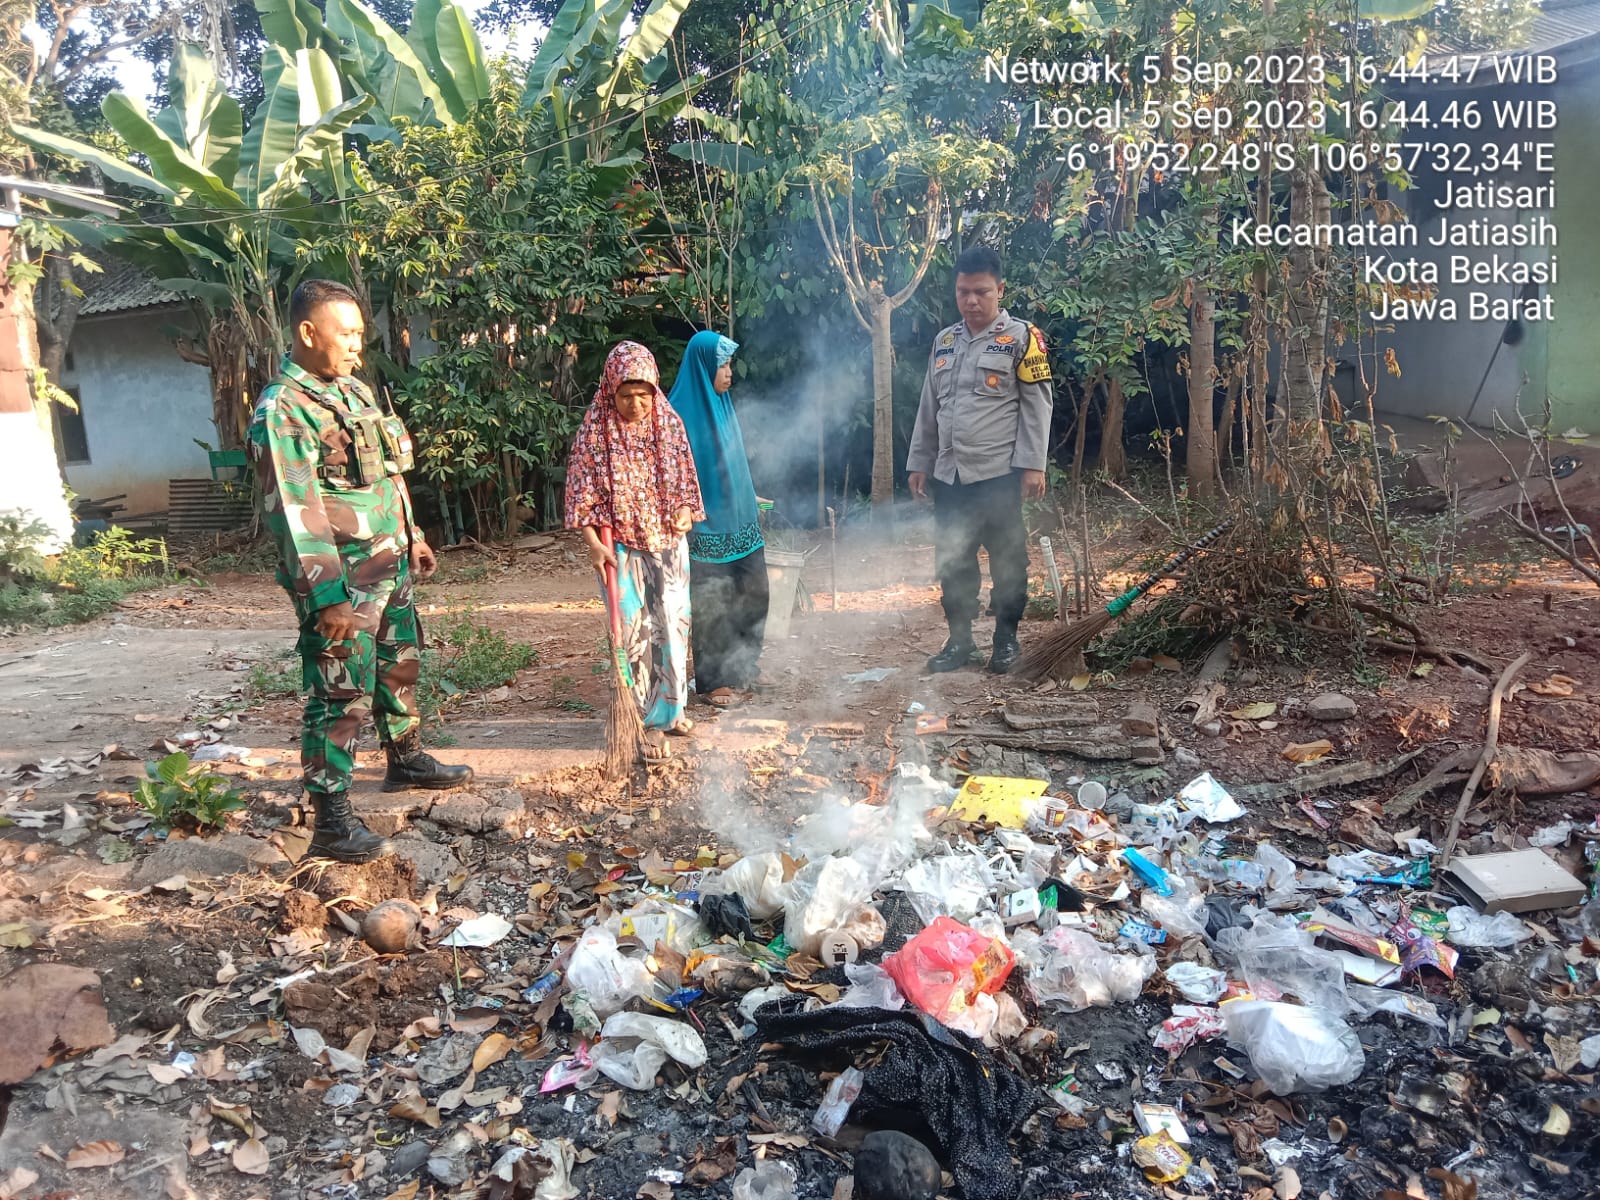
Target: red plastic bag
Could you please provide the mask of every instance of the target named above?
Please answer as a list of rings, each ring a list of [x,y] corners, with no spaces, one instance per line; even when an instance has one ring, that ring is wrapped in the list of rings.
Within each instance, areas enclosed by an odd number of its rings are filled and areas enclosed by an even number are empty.
[[[1015,954],[1003,939],[990,937],[945,916],[940,916],[893,954],[884,959],[883,966],[908,1001],[922,1011],[942,1021],[969,1008],[978,993],[998,994],[1015,965]]]

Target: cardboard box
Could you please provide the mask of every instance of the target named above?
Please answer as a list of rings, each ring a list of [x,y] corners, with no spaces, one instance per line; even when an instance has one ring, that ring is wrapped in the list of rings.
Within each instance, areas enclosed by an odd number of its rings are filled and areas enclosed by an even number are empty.
[[[1585,896],[1584,885],[1538,848],[1453,859],[1443,877],[1478,910],[1489,915],[1503,911],[1517,913],[1562,908],[1582,902]]]

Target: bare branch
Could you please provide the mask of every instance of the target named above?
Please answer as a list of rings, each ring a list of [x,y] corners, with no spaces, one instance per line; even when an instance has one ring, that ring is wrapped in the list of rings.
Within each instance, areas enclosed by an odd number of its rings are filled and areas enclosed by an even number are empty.
[[[943,202],[941,198],[935,198],[929,208],[926,231],[920,260],[910,281],[901,289],[888,299],[891,310],[900,307],[914,295],[933,259],[937,246],[938,221],[943,209]]]

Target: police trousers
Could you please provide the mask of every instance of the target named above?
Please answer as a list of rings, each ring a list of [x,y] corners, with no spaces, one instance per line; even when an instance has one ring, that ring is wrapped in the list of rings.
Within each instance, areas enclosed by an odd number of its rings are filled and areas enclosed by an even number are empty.
[[[1027,547],[1022,511],[1021,473],[1016,471],[979,482],[946,484],[930,478],[935,514],[935,558],[945,617],[952,630],[969,627],[979,612],[980,573],[978,555],[980,547],[987,551],[997,627],[1014,631],[1023,616],[1027,600]]]

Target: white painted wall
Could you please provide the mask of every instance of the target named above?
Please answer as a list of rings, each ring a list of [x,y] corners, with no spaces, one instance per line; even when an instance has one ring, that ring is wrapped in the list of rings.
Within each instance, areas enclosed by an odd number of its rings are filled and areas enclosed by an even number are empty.
[[[66,466],[68,484],[79,496],[98,498],[126,492],[126,513],[166,510],[169,478],[210,478],[208,455],[192,439],[217,443],[207,369],[181,360],[161,329],[164,324],[189,324],[182,308],[81,318],[71,337],[72,370],[63,371],[62,384],[79,392],[91,461]]]
[[[72,523],[50,439],[33,412],[0,413],[0,515],[20,515],[25,526],[30,520],[43,522],[50,532],[37,547],[42,553],[55,553],[69,544],[72,536]]]

